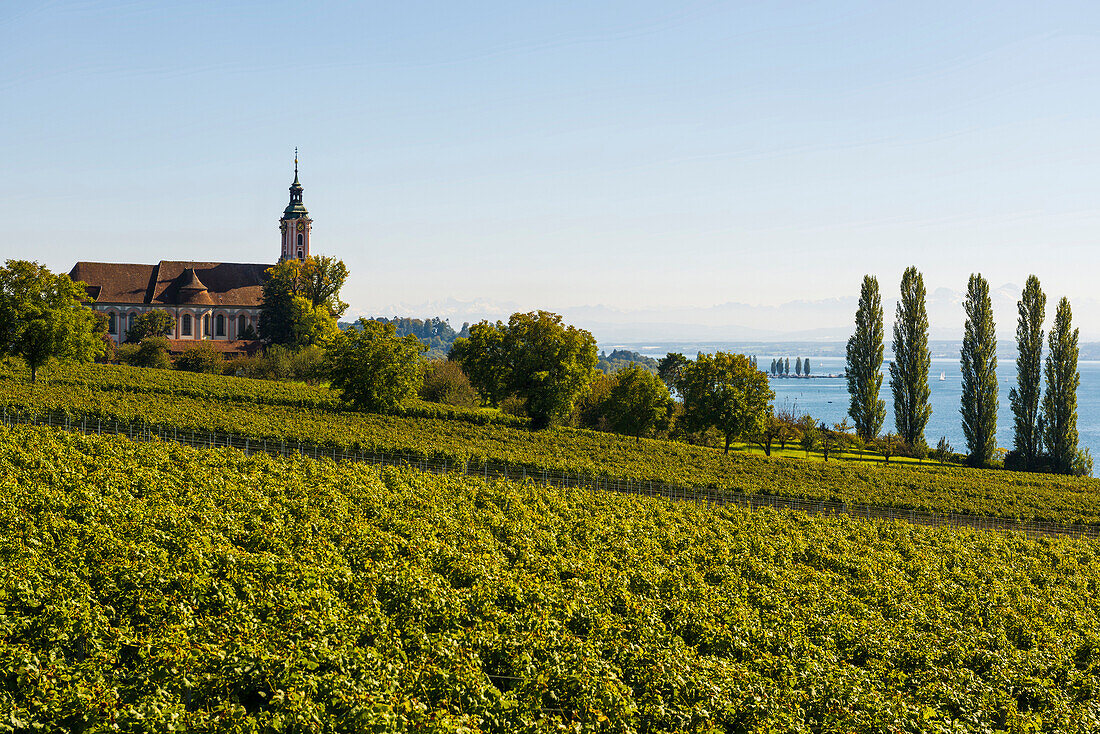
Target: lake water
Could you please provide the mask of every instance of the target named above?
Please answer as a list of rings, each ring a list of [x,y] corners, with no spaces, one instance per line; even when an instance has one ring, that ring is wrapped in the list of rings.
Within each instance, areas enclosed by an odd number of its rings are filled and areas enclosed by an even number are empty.
[[[960,361],[956,358],[933,359],[930,374],[930,399],[933,410],[925,431],[926,442],[933,448],[941,436],[946,436],[955,451],[965,453],[966,447],[960,417],[961,387]],[[786,401],[817,420],[832,424],[841,422],[847,415],[849,400],[844,377],[816,377],[801,379],[773,379],[769,381],[776,395],[774,403],[780,409]],[[1100,361],[1088,360],[1079,362],[1080,384],[1077,394],[1079,446],[1089,449],[1095,459],[1100,463]],[[996,446],[1011,449],[1013,440],[1013,422],[1008,393],[1016,384],[1015,358],[1001,356],[998,361],[999,401]],[[670,350],[691,355],[696,350],[693,345],[672,344],[620,345],[658,359]],[[811,356],[812,375],[843,374],[845,359],[839,356]],[[881,397],[887,409],[883,432],[894,430],[893,402],[889,389],[888,360],[885,360]],[[747,353],[755,354],[760,367],[766,370],[778,355],[767,354],[757,345]],[[738,352],[746,352],[740,345],[708,344],[699,348],[710,352],[717,348]],[[792,374],[797,353],[785,353],[782,357],[791,359]]]
[[[940,436],[946,436],[955,450],[965,453],[966,445],[961,424],[960,410],[962,386],[959,360],[933,359],[929,382],[933,412],[926,428],[925,436],[929,446],[935,446]],[[798,410],[830,424],[841,422],[847,415],[849,400],[846,381],[842,378],[812,378],[806,379],[773,379],[769,382],[776,394],[775,405],[780,408],[787,401],[797,405]],[[1090,451],[1095,458],[1100,459],[1100,361],[1079,362],[1080,384],[1077,395],[1079,443]],[[999,401],[996,443],[998,447],[1011,448],[1013,437],[1013,421],[1008,393],[1016,384],[1015,360],[1000,360],[998,365]],[[845,360],[841,358],[811,357],[811,374],[843,373]],[[893,406],[888,373],[883,380],[881,398],[888,409],[883,431],[894,429]],[[769,367],[773,356],[758,355],[758,365]]]

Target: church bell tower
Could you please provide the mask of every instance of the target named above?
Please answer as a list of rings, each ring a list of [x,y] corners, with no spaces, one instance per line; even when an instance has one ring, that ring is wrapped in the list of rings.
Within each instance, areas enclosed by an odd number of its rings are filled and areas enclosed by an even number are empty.
[[[295,174],[293,182],[289,189],[290,193],[290,200],[280,221],[281,241],[281,249],[280,262],[290,259],[295,259],[302,261],[310,255],[310,240],[311,220],[303,203],[302,196],[303,189],[298,179],[298,163],[297,148],[295,151],[294,170]]]

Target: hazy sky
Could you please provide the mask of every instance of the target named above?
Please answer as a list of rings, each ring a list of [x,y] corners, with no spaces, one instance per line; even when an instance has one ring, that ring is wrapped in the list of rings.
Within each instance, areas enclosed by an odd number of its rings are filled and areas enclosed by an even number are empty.
[[[1049,295],[1091,299],[1100,261],[1100,4],[1094,2],[566,2],[39,2],[0,1],[0,197],[6,206],[0,256],[38,259],[61,271],[80,259],[139,262],[173,259],[273,262],[297,144],[315,251],[340,256],[353,273],[344,297],[361,313],[449,298],[514,303],[523,308],[603,305],[623,309],[711,306],[731,301],[762,305],[855,296],[863,273],[876,273],[889,293],[909,263],[923,269],[929,288],[963,289],[969,272],[982,271],[995,287],[1038,273]]]

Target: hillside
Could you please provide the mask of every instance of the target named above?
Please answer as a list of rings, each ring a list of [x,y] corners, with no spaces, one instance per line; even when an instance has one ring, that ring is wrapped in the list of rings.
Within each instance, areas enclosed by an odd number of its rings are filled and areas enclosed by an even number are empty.
[[[438,460],[470,466],[509,466],[513,473],[569,473],[589,477],[707,487],[743,494],[771,495],[942,513],[946,512],[1087,525],[1100,524],[1100,479],[960,468],[845,461],[824,462],[742,455],[725,457],[719,450],[676,442],[633,439],[612,434],[564,428],[532,433],[514,418],[493,411],[461,409],[420,402],[409,409],[415,415],[381,416],[341,410],[328,389],[228,377],[211,377],[166,371],[90,366],[69,374],[62,372],[47,383],[31,386],[16,378],[0,376],[0,409],[6,414],[32,415],[48,410],[68,414],[78,421],[117,420],[129,425],[159,427],[168,432],[218,432],[238,434],[260,442],[317,444],[329,450]]]

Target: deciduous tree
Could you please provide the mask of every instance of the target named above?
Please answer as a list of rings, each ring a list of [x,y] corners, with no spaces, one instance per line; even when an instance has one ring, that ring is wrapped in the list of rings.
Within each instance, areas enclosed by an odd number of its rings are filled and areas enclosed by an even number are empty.
[[[634,436],[638,439],[650,433],[667,414],[671,398],[665,385],[656,375],[639,366],[633,366],[619,371],[616,375],[617,380],[609,395],[605,405],[607,416],[611,429],[615,432]]]
[[[133,327],[128,330],[125,341],[131,344],[137,344],[148,337],[165,337],[172,333],[175,327],[175,319],[167,311],[160,309],[154,309],[140,314],[135,318]]]
[[[1078,342],[1079,330],[1072,327],[1072,315],[1069,301],[1064,297],[1058,302],[1054,322],[1049,335],[1048,350],[1045,367],[1046,379],[1046,391],[1042,398],[1045,447],[1053,470],[1060,473],[1072,474],[1078,453],[1077,402],[1076,392],[1079,385],[1078,359],[1079,353]]]
[[[300,276],[300,294],[310,300],[312,307],[325,305],[334,319],[338,319],[346,311],[348,304],[340,300],[339,294],[349,274],[348,270],[343,262],[335,257],[320,255],[307,257],[302,264]]]
[[[725,437],[725,453],[734,441],[758,434],[769,411],[768,403],[774,396],[766,376],[754,368],[745,355],[717,352],[713,355],[701,354],[684,369],[683,390],[686,423],[693,430],[700,430],[712,425]]]
[[[960,410],[964,435],[966,439],[970,463],[976,466],[987,466],[991,461],[996,447],[995,442],[998,402],[996,367],[996,334],[988,283],[980,274],[971,274],[964,306],[966,315],[961,353],[962,393]]]
[[[1042,437],[1039,423],[1042,374],[1042,355],[1046,298],[1035,275],[1030,275],[1018,303],[1017,344],[1017,387],[1009,392],[1014,421],[1014,458],[1022,469],[1034,469],[1041,453]]]
[[[416,395],[422,381],[421,354],[424,348],[416,336],[397,337],[395,326],[360,318],[355,326],[339,332],[328,344],[325,353],[325,368],[333,386],[341,391],[343,399],[359,410],[383,412],[396,410],[407,399]]]
[[[458,363],[468,377],[471,384],[486,404],[497,407],[509,394],[510,375],[509,370],[509,360],[505,350],[505,341],[504,324],[498,321],[495,325],[485,321],[469,326],[469,337],[455,339],[449,353],[449,359]]]
[[[885,401],[879,398],[883,378],[882,371],[884,348],[883,342],[884,338],[883,311],[877,278],[867,274],[863,280],[859,302],[855,318],[855,330],[847,342],[846,357],[846,377],[850,401],[848,414],[853,420],[857,434],[863,442],[870,442],[878,436],[886,415]]]
[[[507,324],[482,322],[470,328],[470,338],[455,341],[450,357],[460,363],[476,389],[491,403],[499,403],[505,396],[513,395],[525,401],[532,428],[543,428],[566,418],[590,381],[598,360],[595,341],[590,332],[563,324],[559,315],[544,311],[513,314]]]
[[[311,256],[302,262],[295,259],[284,260],[266,271],[259,322],[259,337],[268,343],[296,348],[320,344],[334,333],[338,317],[348,305],[339,300],[339,291],[347,276],[347,269],[341,261],[326,256]]]
[[[670,352],[658,361],[658,370],[657,374],[664,383],[671,394],[679,395],[679,382],[681,378],[683,368],[689,361],[682,353]],[[774,371],[774,359],[773,361],[773,373]]]
[[[907,446],[914,447],[924,444],[924,431],[932,412],[928,376],[932,356],[928,346],[928,321],[926,307],[926,292],[922,276],[914,266],[904,272],[901,284],[901,296],[897,306],[893,335],[894,360],[890,365],[890,386],[893,394],[895,421],[898,434]]]
[[[38,369],[51,359],[78,362],[89,362],[104,351],[105,320],[84,304],[88,297],[85,283],[72,281],[66,274],[55,274],[36,262],[8,260],[0,272],[0,353],[21,357],[30,369],[32,382],[36,381]]]
[[[590,380],[598,360],[595,340],[591,333],[573,326],[564,325],[559,315],[544,311],[512,314],[505,333],[505,348],[509,358],[510,392],[525,400],[528,414],[532,421],[532,428],[542,428],[561,421],[571,412],[573,405]]]

